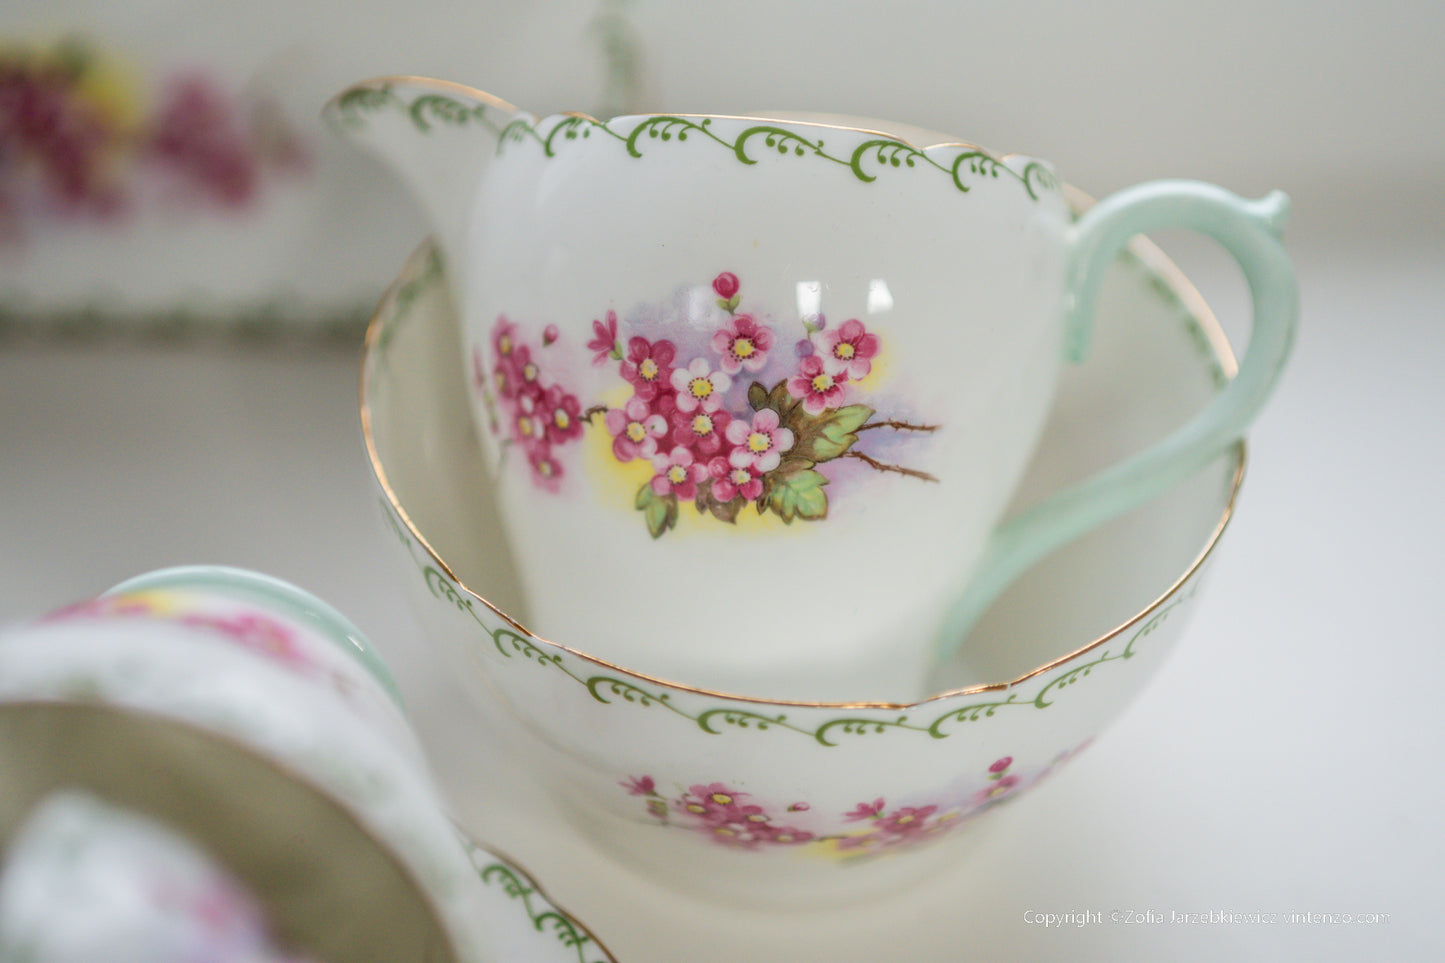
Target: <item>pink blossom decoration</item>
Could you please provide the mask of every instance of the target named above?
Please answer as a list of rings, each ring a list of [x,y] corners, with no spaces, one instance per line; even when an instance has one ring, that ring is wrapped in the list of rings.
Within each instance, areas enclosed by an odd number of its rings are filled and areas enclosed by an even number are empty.
[[[720,361],[722,369],[729,374],[736,374],[740,368],[753,372],[759,371],[766,363],[768,353],[775,341],[771,329],[757,323],[750,315],[735,315],[713,336],[712,346],[721,356]]]
[[[557,444],[582,436],[583,425],[579,398],[555,384],[545,389],[541,409],[545,414],[545,430],[548,443]]]
[[[528,449],[528,458],[535,481],[548,491],[557,492],[564,471],[561,463],[553,456],[550,446],[539,444]]]
[[[776,411],[765,408],[755,413],[751,425],[740,419],[733,420],[727,427],[726,438],[734,447],[729,457],[732,464],[737,467],[752,467],[759,473],[767,473],[777,468],[781,459],[781,455],[792,448],[795,442],[794,432],[789,428],[780,426],[780,418]]]
[[[877,819],[881,814],[885,805],[885,798],[879,797],[871,803],[859,803],[856,808],[843,816],[846,821],[859,821],[867,819]]]
[[[1019,777],[1015,775],[1006,775],[999,779],[992,785],[981,790],[974,796],[976,804],[982,804],[995,801],[1007,794],[1017,787],[1020,781]]]
[[[725,300],[732,298],[740,290],[740,282],[736,275],[730,272],[722,272],[713,280],[713,288],[719,297]]]
[[[827,408],[840,406],[844,395],[844,384],[847,380],[846,373],[833,374],[826,369],[823,357],[815,354],[801,359],[796,376],[788,380],[788,391],[793,397],[802,400],[806,412],[817,415]]]
[[[928,818],[939,809],[935,804],[921,807],[902,807],[882,817],[878,825],[881,831],[902,835],[912,835],[923,831],[926,827]]]
[[[512,368],[516,372],[515,383],[515,393],[519,397],[541,398],[544,390],[540,381],[541,371],[537,363],[531,359],[530,346],[523,344],[515,345],[511,357]]]
[[[542,414],[534,408],[520,406],[514,411],[513,428],[513,436],[514,440],[526,446],[530,446],[545,443],[547,429]]]
[[[505,400],[514,399],[517,395],[517,390],[520,384],[520,378],[512,358],[501,358],[493,369],[493,382],[499,397]]]
[[[624,462],[640,457],[650,459],[657,454],[660,439],[666,436],[669,425],[663,415],[650,408],[646,401],[638,395],[633,395],[622,408],[609,409],[603,418],[608,431],[613,437],[613,453],[618,460]]]
[[[698,454],[709,455],[721,450],[726,431],[731,427],[732,417],[722,409],[711,411],[700,408],[689,413],[680,411],[675,412],[672,419],[673,430],[672,439],[675,444],[688,447]]]
[[[1000,773],[1006,770],[1012,765],[1013,757],[1009,756],[1005,756],[997,760],[989,766],[988,771],[991,773]]]
[[[744,816],[739,801],[741,795],[722,783],[713,783],[708,785],[695,785],[690,788],[689,793],[679,800],[680,808],[689,813],[717,822],[740,821]],[[751,807],[760,813],[761,809],[757,807]]]
[[[243,647],[293,665],[306,665],[308,660],[304,651],[291,632],[282,624],[266,616],[252,613],[242,613],[231,617],[201,613],[193,613],[182,616],[179,620],[182,624],[214,630],[226,635]]]
[[[627,789],[630,795],[639,796],[647,796],[652,795],[656,792],[654,780],[651,776],[645,775],[641,777],[632,777],[619,783],[623,788]]]
[[[509,320],[503,315],[499,315],[494,325],[492,333],[492,341],[494,352],[499,359],[510,358],[518,345],[517,332],[517,325]]]
[[[670,388],[676,349],[671,341],[665,340],[650,342],[640,336],[629,339],[627,357],[620,366],[622,377],[633,385],[634,390],[639,397],[649,401]]]
[[[615,311],[608,310],[605,323],[597,319],[592,322],[594,338],[588,342],[587,347],[594,352],[593,364],[601,366],[610,358],[616,359],[620,358],[620,348],[617,342],[617,317]]]
[[[868,332],[862,322],[856,319],[850,319],[837,328],[823,331],[821,354],[825,362],[825,369],[836,377],[857,381],[867,376],[871,370],[872,359],[877,355],[880,345],[878,336]]]
[[[693,452],[686,447],[678,446],[666,455],[659,454],[651,459],[656,473],[650,484],[657,495],[673,494],[683,501],[694,499],[698,485],[707,475],[706,465],[696,461]]]
[[[677,394],[677,406],[680,411],[691,412],[696,410],[717,411],[721,406],[724,394],[733,383],[729,375],[721,371],[713,371],[707,359],[699,357],[693,360],[687,368],[679,368],[672,371],[670,381]]]
[[[740,496],[749,501],[756,499],[762,494],[763,483],[758,471],[752,463],[736,467],[726,458],[719,456],[712,459],[708,464],[708,471],[713,480],[711,491],[714,498],[719,502],[724,504]]]
[[[554,323],[546,326],[543,332],[543,347],[549,346],[557,341],[560,336],[559,326]]]

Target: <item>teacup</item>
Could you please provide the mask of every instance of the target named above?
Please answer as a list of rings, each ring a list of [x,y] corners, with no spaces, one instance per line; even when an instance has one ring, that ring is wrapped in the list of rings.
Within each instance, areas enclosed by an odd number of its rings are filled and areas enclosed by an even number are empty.
[[[392,77],[356,86],[332,104],[338,126],[395,167],[433,218],[462,319],[460,357],[537,632],[671,681],[761,698],[915,699],[940,651],[955,644],[1000,588],[1052,548],[1176,484],[1236,442],[1265,399],[1288,350],[1296,312],[1294,276],[1277,237],[1287,204],[1282,194],[1251,203],[1207,184],[1157,181],[1112,196],[1077,220],[1050,165],[1025,156],[999,156],[933,133],[914,143],[863,119],[646,115],[599,120],[575,113],[538,119],[481,92],[434,81]],[[1177,432],[1000,528],[999,521],[1034,450],[1066,357],[1083,357],[1101,274],[1134,234],[1166,227],[1189,227],[1213,236],[1239,261],[1255,290],[1255,335],[1238,379]]]
[[[306,591],[257,573],[213,567],[186,567],[142,575],[94,598],[0,633],[0,854],[24,826],[79,813],[106,845],[118,839],[143,874],[148,863],[132,844],[137,820],[196,848],[180,860],[187,875],[201,875],[198,853],[255,897],[285,948],[326,960],[491,963],[525,948],[528,960],[576,959],[584,943],[591,960],[605,955],[584,927],[547,903],[524,872],[463,837],[449,818],[400,703],[395,683],[369,643],[345,617]],[[50,923],[31,905],[12,915],[31,930]],[[69,906],[61,916],[70,926],[105,906]],[[52,868],[35,859],[16,871],[40,879]],[[553,932],[542,935],[533,913],[553,919]],[[551,934],[570,943],[550,945]]]
[[[1136,697],[1180,638],[1241,484],[1243,446],[1236,446],[1165,495],[1055,553],[1019,580],[979,624],[972,643],[936,679],[933,698],[913,703],[827,703],[748,699],[673,683],[597,657],[585,636],[560,645],[532,633],[463,385],[448,378],[458,325],[436,252],[427,247],[409,263],[372,320],[363,367],[362,420],[381,508],[404,592],[420,620],[422,641],[473,696],[492,731],[468,733],[448,762],[453,769],[470,763],[461,745],[502,739],[558,803],[557,810],[526,812],[539,840],[569,839],[551,819],[565,819],[619,862],[692,896],[780,908],[864,899],[930,883],[934,867],[957,861],[995,812],[1072,758]],[[1037,458],[1025,479],[1019,507],[1158,437],[1216,393],[1234,371],[1228,347],[1198,295],[1150,246],[1140,243],[1116,263],[1102,289],[1096,363],[1068,371]],[[1112,418],[1118,382],[1148,384],[1157,395],[1155,407]]]

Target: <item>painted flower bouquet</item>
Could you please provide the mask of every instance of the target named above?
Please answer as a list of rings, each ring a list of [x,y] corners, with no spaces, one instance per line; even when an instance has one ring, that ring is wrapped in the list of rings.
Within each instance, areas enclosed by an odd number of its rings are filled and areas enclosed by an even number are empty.
[[[729,848],[749,850],[791,846],[829,847],[836,856],[848,859],[915,844],[956,829],[1000,803],[1006,802],[1052,773],[1057,767],[1081,751],[1087,743],[1061,753],[1040,767],[1020,770],[1011,755],[995,759],[981,776],[966,777],[927,800],[908,805],[891,805],[882,797],[859,803],[850,811],[839,814],[817,813],[808,802],[796,801],[784,807],[752,796],[727,783],[693,784],[667,795],[650,774],[618,781],[629,795],[643,798],[647,815],[659,824],[689,830]]]
[[[480,353],[474,356],[476,386],[485,393],[495,430],[506,446],[522,451],[537,486],[556,492],[565,471],[558,449],[583,436],[584,426],[601,425],[611,439],[611,453],[618,463],[645,461],[653,471],[633,500],[654,539],[676,526],[684,501],[722,522],[734,523],[750,504],[759,515],[771,513],[790,525],[795,519],[818,520],[828,517],[828,476],[821,467],[849,458],[871,469],[936,482],[927,472],[881,461],[860,449],[860,437],[873,430],[932,433],[939,426],[875,418],[876,409],[856,399],[882,351],[882,339],[855,318],[831,328],[821,313],[801,318],[805,335],[790,346],[792,363],[779,370],[779,333],[757,315],[740,311],[740,281],[728,271],[713,278],[712,289],[723,320],[708,335],[704,346],[685,355],[674,338],[632,336],[622,343],[615,311],[592,323],[593,365],[613,364],[632,394],[619,404],[583,407],[578,396],[548,378],[537,357],[562,336],[555,324],[545,327],[539,350],[521,338],[518,325],[501,315],[493,326],[490,386]],[[773,371],[772,384],[760,378]]]

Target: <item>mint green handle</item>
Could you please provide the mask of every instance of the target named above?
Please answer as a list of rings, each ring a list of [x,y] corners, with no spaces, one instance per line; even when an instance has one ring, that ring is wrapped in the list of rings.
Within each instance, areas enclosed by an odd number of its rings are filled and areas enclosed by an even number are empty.
[[[1004,522],[991,536],[971,581],[946,618],[939,640],[940,657],[950,656],[990,604],[1018,576],[1051,551],[1107,521],[1167,491],[1210,463],[1241,438],[1274,388],[1293,341],[1298,312],[1298,290],[1293,267],[1280,239],[1290,202],[1281,191],[1252,202],[1213,185],[1190,181],[1157,181],[1124,190],[1097,204],[1078,220],[1072,236],[1066,287],[1065,349],[1070,360],[1082,360],[1090,340],[1093,312],[1106,270],[1134,235],[1166,228],[1189,228],[1217,240],[1241,266],[1252,296],[1253,316],[1249,348],[1236,376],[1198,415],[1153,447],[1095,475]]]

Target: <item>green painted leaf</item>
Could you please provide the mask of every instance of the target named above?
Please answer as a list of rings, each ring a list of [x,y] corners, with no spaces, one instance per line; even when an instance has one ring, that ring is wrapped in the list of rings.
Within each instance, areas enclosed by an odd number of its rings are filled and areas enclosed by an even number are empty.
[[[709,513],[720,520],[734,525],[740,512],[747,502],[741,497],[736,497],[727,502],[722,502],[715,497],[712,492],[712,484],[709,482],[699,487],[695,503],[699,513]]]
[[[850,405],[836,409],[828,409],[817,415],[810,415],[801,405],[790,413],[787,425],[795,434],[795,443],[788,456],[816,463],[831,460],[845,454],[857,440],[856,432],[874,413],[874,409],[864,405]]]
[[[800,399],[793,397],[787,387],[787,380],[783,379],[769,390],[756,381],[749,387],[748,396],[749,403],[755,412],[768,408],[778,413],[781,425],[792,428],[791,421],[795,416],[806,416]]]
[[[822,474],[809,468],[784,474],[775,472],[768,494],[768,506],[788,525],[797,517],[812,520],[826,518],[828,501],[823,488],[828,482]]]
[[[639,490],[635,500],[635,507],[643,513],[650,533],[654,539],[659,538],[666,531],[676,526],[679,514],[679,503],[675,494],[657,495],[650,482],[644,484]]]

